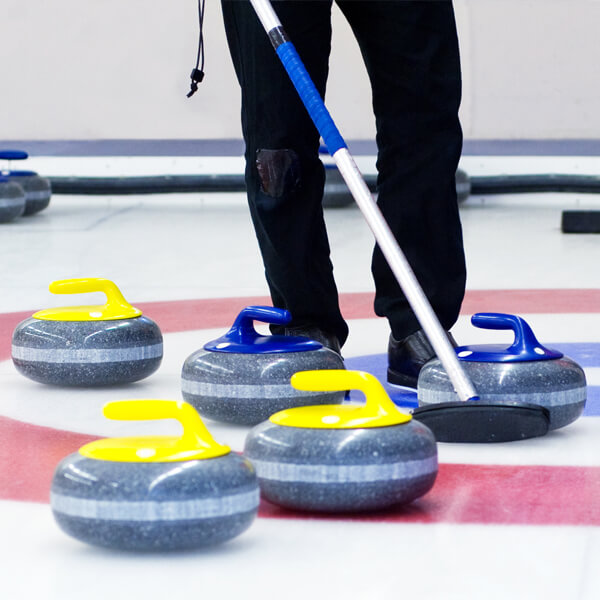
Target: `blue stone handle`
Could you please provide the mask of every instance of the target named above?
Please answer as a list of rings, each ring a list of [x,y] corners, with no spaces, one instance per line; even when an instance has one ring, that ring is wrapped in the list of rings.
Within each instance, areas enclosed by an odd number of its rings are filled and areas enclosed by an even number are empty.
[[[234,322],[231,328],[226,335],[228,338],[235,339],[236,343],[246,344],[250,343],[259,336],[258,332],[254,329],[253,321],[258,321],[271,324],[278,324],[282,325],[288,323],[291,319],[291,315],[289,311],[273,307],[265,306],[248,306],[241,310]]]
[[[331,156],[338,150],[347,146],[328,111],[321,97],[296,50],[292,42],[288,41],[278,46],[276,51],[290,78],[326,145]]]
[[[512,330],[515,336],[514,343],[503,351],[505,355],[505,360],[518,357],[521,361],[555,358],[562,356],[562,354],[544,347],[537,339],[531,328],[524,319],[516,315],[500,313],[478,313],[472,316],[471,321],[474,326],[482,329],[499,330]]]
[[[282,325],[289,323],[292,317],[289,311],[268,306],[248,306],[240,311],[231,328],[222,336],[205,344],[203,349],[210,351],[243,354],[268,354],[290,352],[298,352],[319,350],[323,347],[319,342],[305,337],[280,335],[261,335],[254,328],[254,321]]]
[[[0,150],[0,159],[5,160],[23,160],[28,158],[28,154],[26,152],[17,150]]]

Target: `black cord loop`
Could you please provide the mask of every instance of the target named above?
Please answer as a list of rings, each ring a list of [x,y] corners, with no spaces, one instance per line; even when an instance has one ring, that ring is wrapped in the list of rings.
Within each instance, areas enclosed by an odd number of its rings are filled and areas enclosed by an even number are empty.
[[[186,94],[189,99],[198,89],[198,83],[202,82],[204,75],[204,49],[203,26],[205,7],[205,0],[198,0],[199,26],[199,37],[197,57],[195,67],[192,71],[190,77],[191,78],[190,91]]]

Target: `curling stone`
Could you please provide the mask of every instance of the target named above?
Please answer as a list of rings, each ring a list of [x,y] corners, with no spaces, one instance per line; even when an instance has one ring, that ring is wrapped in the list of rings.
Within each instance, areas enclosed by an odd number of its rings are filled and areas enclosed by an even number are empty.
[[[14,331],[12,341],[12,358],[17,370],[30,379],[43,383],[70,386],[96,386],[129,383],[145,378],[157,370],[161,362],[163,353],[162,335],[156,323],[141,314],[140,310],[129,305],[115,284],[107,279],[90,278],[55,281],[48,287],[52,293],[63,294],[101,292],[106,293],[107,301],[104,306],[81,306],[49,309],[40,311],[19,324]]]
[[[357,406],[351,404],[293,408],[272,415],[269,420],[253,428],[247,436],[244,453],[256,467],[262,496],[273,503],[294,509],[329,512],[349,512],[374,510],[411,502],[428,492],[434,484],[438,469],[436,441],[431,431],[424,425],[398,410],[376,378],[364,372],[339,370],[302,372],[292,376],[292,385],[305,390],[335,390],[358,389],[366,395],[366,404]]]
[[[261,335],[254,329],[253,320],[280,325],[288,323],[292,317],[288,311],[267,306],[251,306],[243,309],[237,317],[231,329],[223,336],[206,344],[187,358],[182,369],[182,397],[197,409],[201,415],[219,421],[244,425],[254,425],[263,421],[275,412],[296,406],[341,403],[344,397],[343,391],[309,392],[294,389],[290,384],[290,378],[296,371],[326,369],[344,369],[341,356],[314,340],[299,336]]]
[[[466,373],[482,401],[505,403],[516,402],[544,407],[549,413],[549,430],[565,426],[577,419],[583,412],[586,399],[586,379],[583,369],[575,362],[558,351],[546,348],[539,343],[529,325],[520,316],[498,313],[479,313],[472,316],[471,323],[478,328],[500,330],[505,329],[514,331],[514,341],[509,347],[498,345],[460,346],[455,349]],[[418,400],[420,406],[456,401],[456,396],[446,372],[438,359],[433,359],[422,368],[418,381]]]
[[[27,170],[13,170],[9,169],[2,172],[9,180],[21,186],[25,193],[25,207],[23,213],[25,217],[36,213],[46,208],[49,204],[51,196],[51,185],[49,179],[43,177],[33,171]],[[9,161],[14,160],[23,160],[28,158],[27,152],[12,150],[0,151],[0,159]]]
[[[26,198],[25,193],[22,187],[6,176],[0,175],[0,223],[10,222],[23,214],[26,206]]]
[[[230,452],[229,447],[216,443],[195,410],[187,403],[167,400],[132,400],[108,403],[103,412],[108,418],[125,420],[176,419],[184,426],[181,438],[163,436],[103,439],[86,445],[60,462],[54,473],[50,497],[53,514],[60,528],[72,537],[90,544],[125,550],[158,551],[192,549],[221,543],[240,534],[250,526],[256,516],[259,500],[259,492],[255,470],[248,460]]]

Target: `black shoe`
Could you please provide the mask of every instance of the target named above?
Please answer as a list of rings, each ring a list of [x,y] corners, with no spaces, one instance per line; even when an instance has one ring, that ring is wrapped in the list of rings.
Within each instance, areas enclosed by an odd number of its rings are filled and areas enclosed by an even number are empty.
[[[285,336],[299,336],[311,339],[320,343],[325,347],[335,352],[341,356],[341,347],[338,338],[334,335],[324,331],[315,326],[299,326],[301,327],[290,328],[286,328],[284,332]]]
[[[388,364],[387,379],[389,383],[406,387],[417,388],[418,375],[422,367],[430,360],[436,356],[435,352],[423,330],[419,330],[398,342],[390,333],[388,348]],[[448,339],[455,348],[457,343],[449,332]]]

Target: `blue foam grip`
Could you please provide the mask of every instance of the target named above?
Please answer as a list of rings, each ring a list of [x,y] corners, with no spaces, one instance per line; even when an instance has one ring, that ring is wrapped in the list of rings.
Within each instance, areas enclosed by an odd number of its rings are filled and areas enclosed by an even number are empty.
[[[310,116],[327,146],[329,152],[332,156],[336,151],[347,146],[329,113],[322,99],[295,48],[291,42],[285,42],[277,47],[276,51]]]

